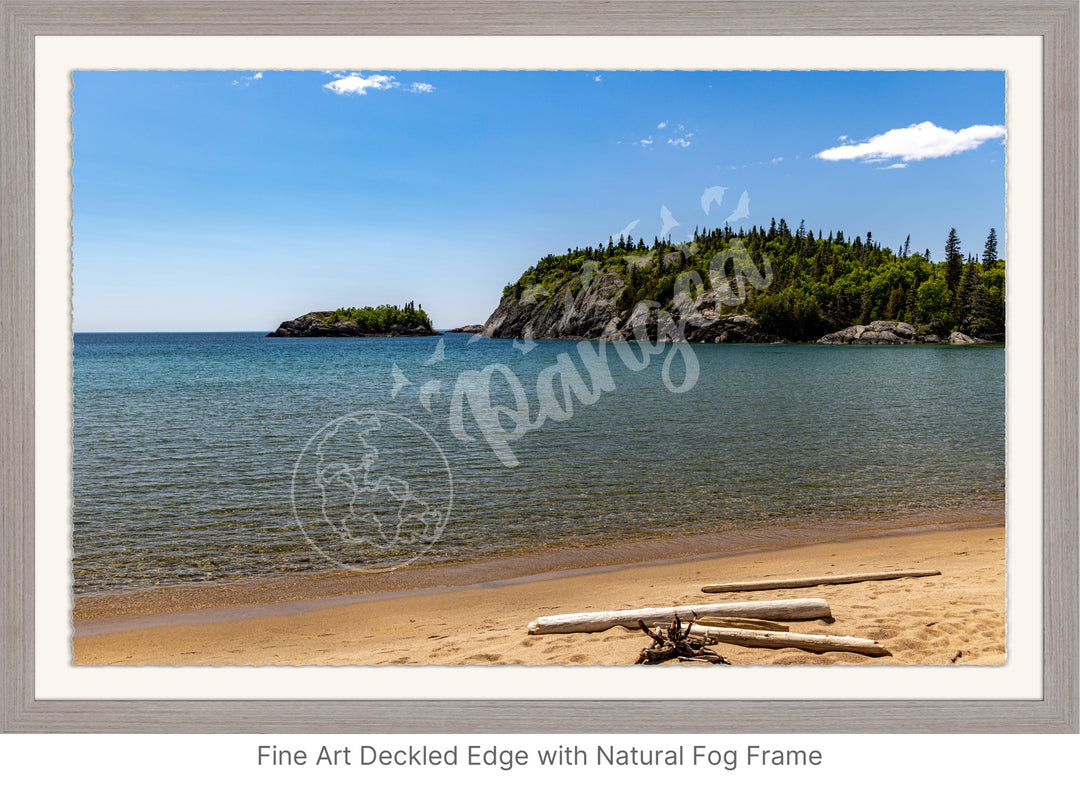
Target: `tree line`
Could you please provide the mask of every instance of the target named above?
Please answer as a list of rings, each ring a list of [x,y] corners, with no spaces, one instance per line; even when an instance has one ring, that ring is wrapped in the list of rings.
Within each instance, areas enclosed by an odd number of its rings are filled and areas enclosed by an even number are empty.
[[[568,289],[573,295],[584,285],[585,274],[615,273],[625,283],[617,305],[620,311],[646,299],[669,307],[680,279],[696,271],[705,289],[711,289],[710,266],[714,258],[739,243],[765,278],[767,258],[773,281],[764,290],[746,289],[743,303],[721,306],[721,314],[749,314],[767,331],[796,341],[810,340],[854,324],[867,324],[875,320],[897,320],[913,324],[920,332],[944,335],[956,330],[982,338],[1003,340],[1005,329],[1005,261],[999,257],[996,229],[990,228],[980,256],[965,254],[955,228],[948,230],[944,260],[933,262],[930,251],[911,252],[909,235],[896,251],[879,243],[870,232],[850,239],[841,231],[825,234],[806,229],[804,221],[793,231],[784,219],[772,220],[768,228],[695,230],[691,243],[674,244],[668,239],[654,238],[650,246],[644,239],[624,238],[544,257],[504,289],[504,296],[552,298]]]
[[[378,306],[350,307],[336,309],[326,320],[327,326],[345,322],[355,322],[360,329],[373,332],[387,332],[394,326],[403,326],[407,328],[432,328],[430,318],[421,306],[417,307],[415,302],[408,302],[402,307],[386,304]]]

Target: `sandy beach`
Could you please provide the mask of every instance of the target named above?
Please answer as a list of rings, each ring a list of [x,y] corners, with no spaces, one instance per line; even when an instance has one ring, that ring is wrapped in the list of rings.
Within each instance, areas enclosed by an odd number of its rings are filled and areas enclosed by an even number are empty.
[[[642,632],[616,628],[592,634],[529,635],[526,626],[538,616],[589,611],[775,599],[821,598],[831,606],[832,618],[789,622],[791,632],[867,638],[883,644],[892,656],[871,657],[841,652],[813,653],[793,648],[769,649],[720,644],[713,648],[736,665],[791,664],[940,664],[992,665],[1005,663],[1005,516],[981,513],[932,526],[876,531],[864,536],[790,545],[735,549],[699,557],[675,557],[644,563],[565,569],[515,578],[507,567],[473,584],[395,589],[384,575],[380,591],[310,595],[261,592],[259,605],[239,596],[196,594],[179,605],[175,596],[146,594],[75,603],[74,664],[231,665],[488,665],[511,664],[544,665],[632,664],[649,641]],[[901,570],[938,570],[939,576],[761,591],[706,594],[700,590],[705,584]]]

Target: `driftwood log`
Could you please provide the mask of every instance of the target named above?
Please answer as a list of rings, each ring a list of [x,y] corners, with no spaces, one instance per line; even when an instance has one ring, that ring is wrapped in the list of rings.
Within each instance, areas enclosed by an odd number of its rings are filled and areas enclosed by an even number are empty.
[[[716,593],[810,587],[822,585],[888,580],[913,577],[940,576],[940,570],[905,570],[903,571],[853,574],[829,576],[727,583],[708,585],[701,588],[704,593]]]
[[[706,616],[695,619],[693,623],[697,625],[748,630],[762,630],[782,632],[786,632],[790,629],[787,625],[771,621],[756,619],[725,617]]]
[[[727,658],[707,648],[713,641],[707,637],[698,637],[690,636],[690,624],[683,630],[679,617],[675,616],[672,625],[665,629],[650,630],[643,620],[638,621],[638,627],[652,639],[653,644],[642,650],[635,664],[657,664],[674,659],[684,662],[697,662],[729,665]]]
[[[752,602],[718,603],[660,608],[647,608],[628,610],[587,612],[539,617],[528,624],[528,631],[531,635],[600,632],[618,626],[637,628],[639,619],[651,626],[668,622],[676,616],[687,622],[703,616],[735,616],[778,621],[807,620],[831,617],[831,611],[824,599],[796,599]]]
[[[703,626],[693,621],[689,627],[693,632],[713,642],[750,647],[777,648],[794,648],[814,652],[827,652],[834,651],[858,653],[869,656],[890,656],[891,652],[875,641],[861,638],[779,632]]]

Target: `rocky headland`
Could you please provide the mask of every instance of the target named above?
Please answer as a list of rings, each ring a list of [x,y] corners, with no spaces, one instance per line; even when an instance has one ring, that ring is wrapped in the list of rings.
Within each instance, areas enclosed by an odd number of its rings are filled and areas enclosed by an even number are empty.
[[[619,308],[624,283],[620,277],[606,272],[574,294],[567,290],[556,297],[543,300],[505,296],[483,327],[483,336],[499,338],[597,339],[630,341],[643,339],[708,343],[768,343],[784,341],[781,337],[763,331],[753,317],[737,314],[721,315],[717,292],[709,291],[696,301],[678,297],[665,311],[640,304],[633,308]]]
[[[519,299],[507,294],[482,328],[484,336],[498,338],[639,340],[682,341],[693,343],[780,343],[794,340],[765,331],[753,317],[743,314],[722,314],[718,293],[710,291],[693,301],[677,298],[665,311],[640,305],[633,309],[619,309],[622,281],[616,274],[605,274],[574,294],[565,291],[559,297],[544,299]],[[854,325],[822,336],[815,342],[828,345],[985,344],[988,340],[956,332],[943,337],[901,321],[874,321],[867,325]]]

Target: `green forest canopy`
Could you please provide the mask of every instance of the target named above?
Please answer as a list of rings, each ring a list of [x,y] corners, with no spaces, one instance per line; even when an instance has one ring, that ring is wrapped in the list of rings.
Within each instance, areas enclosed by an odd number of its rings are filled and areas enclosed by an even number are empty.
[[[980,257],[964,255],[955,229],[949,230],[945,260],[934,264],[928,252],[910,252],[910,235],[897,252],[876,242],[871,233],[848,240],[842,232],[816,235],[802,224],[793,233],[784,219],[772,221],[768,228],[695,230],[692,244],[676,244],[657,238],[647,247],[644,239],[620,238],[595,247],[568,249],[565,255],[547,255],[503,291],[519,299],[528,292],[554,297],[568,287],[572,293],[581,287],[582,273],[591,261],[597,274],[616,273],[626,284],[618,304],[620,311],[646,299],[669,307],[679,279],[696,271],[706,289],[711,289],[709,270],[712,260],[738,240],[761,272],[766,255],[773,274],[771,283],[762,292],[748,287],[744,303],[720,308],[724,314],[749,314],[767,331],[793,340],[810,340],[851,325],[880,320],[904,320],[926,333],[946,335],[955,329],[974,336],[1003,340],[1005,328],[1005,260],[999,259],[996,230],[990,230]]]
[[[407,302],[403,308],[387,304],[375,306],[340,308],[334,311],[326,320],[327,326],[345,322],[355,322],[360,329],[373,332],[386,332],[396,325],[412,328],[423,327],[431,330],[431,320],[422,307],[417,308],[413,302]]]

